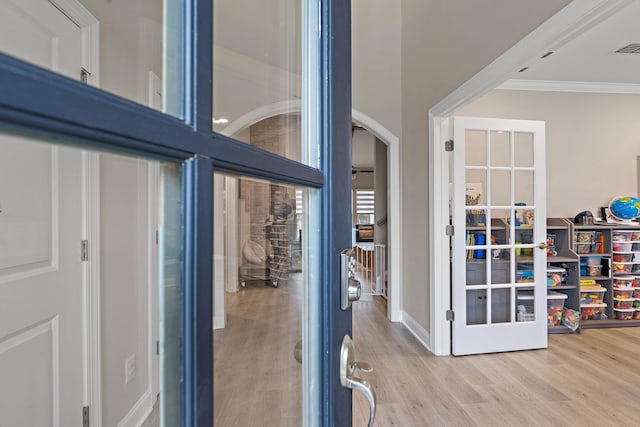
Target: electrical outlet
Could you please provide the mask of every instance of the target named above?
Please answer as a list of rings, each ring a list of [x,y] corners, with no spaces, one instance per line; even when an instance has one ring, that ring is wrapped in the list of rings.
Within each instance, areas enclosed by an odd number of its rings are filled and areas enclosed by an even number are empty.
[[[136,371],[136,367],[135,354],[131,354],[125,361],[125,384],[127,384],[131,382],[135,377]]]

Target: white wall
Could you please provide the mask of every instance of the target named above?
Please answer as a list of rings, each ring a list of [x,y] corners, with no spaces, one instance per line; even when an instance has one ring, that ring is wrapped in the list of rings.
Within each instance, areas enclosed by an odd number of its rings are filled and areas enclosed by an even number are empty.
[[[387,151],[387,146],[381,141],[376,138],[375,145],[375,159],[374,178],[375,204],[374,208],[375,212],[375,220],[374,239],[376,244],[387,244],[387,222],[381,225],[377,224],[382,220],[386,220],[388,215],[388,182],[387,175],[388,171],[387,164],[388,160]]]
[[[596,215],[600,215],[599,207],[606,206],[615,195],[637,195],[637,157],[640,153],[640,123],[637,119],[640,109],[640,95],[515,91],[495,90],[455,114],[461,115],[539,120],[546,121],[547,213],[548,217],[572,217],[584,210],[590,210]]]
[[[428,169],[428,112],[436,103],[479,71],[565,5],[568,1],[545,0],[534,2],[522,0],[494,0],[483,2],[473,2],[462,0],[437,1],[433,0],[406,0],[401,3],[402,11],[401,30],[402,134],[402,180],[403,230],[402,234],[403,276],[403,311],[428,332],[430,327],[428,268]]]

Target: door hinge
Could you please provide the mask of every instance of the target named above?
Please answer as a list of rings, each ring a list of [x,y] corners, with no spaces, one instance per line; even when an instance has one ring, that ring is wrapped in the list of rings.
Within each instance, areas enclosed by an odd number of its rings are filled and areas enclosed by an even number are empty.
[[[155,242],[157,246],[159,243],[159,230],[156,230],[155,233]]]
[[[454,141],[452,140],[449,140],[445,141],[445,151],[450,152],[452,152],[454,149]]]
[[[90,427],[89,407],[90,406],[84,406],[83,409],[83,427]]]
[[[454,321],[454,311],[452,310],[447,310],[446,313],[446,320],[449,321]]]
[[[81,261],[83,262],[88,261],[88,240],[81,240]]]
[[[81,69],[80,75],[80,79],[82,83],[88,84],[88,78],[91,74],[88,70],[83,67]]]
[[[157,340],[156,343],[156,355],[159,355],[159,340]]]
[[[450,224],[449,223],[446,227],[445,232],[447,236],[453,236],[454,234],[454,226]]]

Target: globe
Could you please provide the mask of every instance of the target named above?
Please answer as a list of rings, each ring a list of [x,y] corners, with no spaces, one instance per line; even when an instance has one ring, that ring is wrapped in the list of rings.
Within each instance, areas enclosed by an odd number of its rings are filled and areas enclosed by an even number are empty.
[[[618,219],[622,221],[630,221],[640,216],[640,200],[634,197],[628,196],[623,197],[617,197],[612,200],[609,206],[612,215]]]

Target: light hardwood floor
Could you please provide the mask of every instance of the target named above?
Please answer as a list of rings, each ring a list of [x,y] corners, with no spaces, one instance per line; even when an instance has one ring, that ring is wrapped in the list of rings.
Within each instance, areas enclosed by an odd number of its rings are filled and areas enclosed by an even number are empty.
[[[375,370],[366,377],[377,392],[376,426],[640,426],[640,328],[624,328],[588,330],[579,335],[550,335],[549,349],[462,357],[436,357],[427,352],[402,325],[389,323],[384,316],[384,302],[369,299],[358,303],[354,308],[354,340],[359,359],[370,362]],[[354,426],[364,426],[368,417],[368,404],[358,395],[354,394]]]
[[[354,337],[357,359],[373,364],[374,372],[363,375],[376,389],[378,404],[376,426],[640,426],[640,328],[588,330],[580,335],[551,335],[548,350],[542,350],[460,357],[436,357],[427,352],[403,326],[386,320],[384,301],[378,297],[367,297],[354,305]],[[300,336],[300,286],[293,281],[276,289],[253,283],[237,294],[227,294],[228,323],[226,329],[214,333],[215,403],[215,426],[299,426],[300,420],[301,369],[293,357],[293,349]],[[354,394],[354,427],[366,426],[369,406],[360,395]]]

